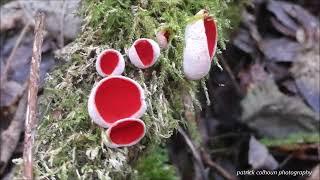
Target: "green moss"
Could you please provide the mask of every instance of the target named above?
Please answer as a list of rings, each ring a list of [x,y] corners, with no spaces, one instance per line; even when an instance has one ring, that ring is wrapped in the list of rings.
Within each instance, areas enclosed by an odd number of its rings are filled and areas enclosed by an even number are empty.
[[[281,146],[285,146],[289,147],[290,146],[294,147],[302,143],[320,143],[320,134],[318,133],[294,133],[296,134],[292,134],[285,138],[277,139],[275,139],[265,138],[260,141],[267,146],[272,147]]]
[[[183,102],[183,94],[188,94],[192,99],[193,105],[201,108],[197,99],[197,94],[201,85],[200,81],[187,81],[182,72],[182,56],[184,44],[184,31],[187,20],[200,10],[206,8],[216,19],[218,23],[219,41],[220,47],[225,47],[227,29],[230,28],[230,21],[227,17],[228,11],[228,1],[220,0],[199,0],[195,1],[187,0],[158,0],[150,1],[144,0],[136,1],[122,0],[86,0],[81,11],[86,18],[81,36],[72,44],[64,49],[64,53],[59,55],[64,62],[63,66],[55,70],[48,78],[43,97],[40,102],[44,117],[38,129],[36,144],[36,173],[39,178],[62,179],[123,179],[132,177],[135,171],[131,165],[147,147],[160,143],[171,136],[180,123],[184,123],[185,108]],[[147,101],[148,110],[142,118],[147,128],[147,134],[140,144],[129,148],[112,149],[104,146],[101,135],[105,131],[92,123],[87,112],[87,101],[91,88],[100,78],[94,69],[95,54],[108,47],[118,49],[124,54],[136,38],[144,37],[154,39],[156,32],[162,27],[166,27],[172,30],[169,48],[162,51],[159,60],[153,67],[146,70],[140,70],[132,66],[126,56],[126,69],[124,75],[134,79],[140,83],[145,90]]]
[[[175,168],[172,165],[168,164],[169,159],[168,158],[168,153],[166,149],[159,146],[155,147],[153,147],[150,152],[148,152],[135,164],[137,164],[136,169],[138,172],[136,179],[139,180],[177,180],[178,178],[176,174]]]

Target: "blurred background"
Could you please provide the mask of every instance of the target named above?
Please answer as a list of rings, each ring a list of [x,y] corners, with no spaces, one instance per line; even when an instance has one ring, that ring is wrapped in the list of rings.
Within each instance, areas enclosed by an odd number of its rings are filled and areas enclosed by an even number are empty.
[[[212,67],[207,84],[208,94],[199,94],[202,110],[196,108],[196,116],[185,117],[194,123],[193,129],[180,129],[169,138],[167,142],[154,149],[138,161],[137,169],[141,172],[141,179],[218,179],[299,179],[314,180],[319,179],[320,169],[319,119],[320,105],[320,59],[319,52],[320,30],[320,0],[295,1],[273,0],[252,0],[243,4],[237,15],[239,17],[238,24],[230,31],[226,48],[217,58],[224,71],[216,66]],[[34,34],[34,13],[39,10],[46,12],[46,31],[42,49],[42,59],[40,69],[40,87],[44,87],[46,75],[62,65],[55,57],[63,47],[76,40],[85,18],[77,15],[81,4],[81,0],[42,0],[1,0],[0,33],[0,76],[1,80],[0,107],[0,179],[9,180],[14,178],[16,162],[22,156],[24,124],[27,98],[26,94]],[[313,172],[311,176],[237,176],[237,171],[250,169],[287,170],[308,170]],[[208,99],[212,102],[208,106]],[[58,110],[55,115],[59,116]],[[39,95],[43,94],[41,89]]]

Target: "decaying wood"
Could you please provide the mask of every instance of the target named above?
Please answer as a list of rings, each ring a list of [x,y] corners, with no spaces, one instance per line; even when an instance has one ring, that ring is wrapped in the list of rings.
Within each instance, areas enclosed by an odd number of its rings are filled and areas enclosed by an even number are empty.
[[[39,78],[39,70],[41,58],[41,51],[44,35],[44,20],[45,16],[43,12],[39,12],[36,17],[35,32],[35,37],[33,47],[33,51],[31,63],[29,82],[28,97],[28,102],[26,115],[25,128],[24,151],[23,150],[24,172],[24,179],[33,179],[33,168],[32,149],[37,121],[37,98]]]

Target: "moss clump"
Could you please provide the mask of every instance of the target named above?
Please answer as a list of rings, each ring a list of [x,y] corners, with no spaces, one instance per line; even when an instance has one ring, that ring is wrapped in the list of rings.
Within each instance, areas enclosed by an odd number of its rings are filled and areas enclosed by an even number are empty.
[[[139,180],[177,180],[178,178],[176,174],[175,168],[172,165],[168,164],[169,159],[168,157],[168,153],[165,148],[164,148],[160,146],[156,146],[158,147],[154,147],[148,152],[143,156],[135,163],[137,164],[136,169],[139,172],[136,178]]]
[[[226,31],[230,26],[230,21],[227,17],[228,1],[220,0],[191,0],[156,0],[152,1],[142,0],[136,1],[122,0],[86,0],[83,5],[82,14],[86,17],[82,35],[72,44],[61,52],[60,56],[65,61],[64,65],[50,74],[41,102],[43,118],[39,127],[36,143],[36,172],[39,178],[62,179],[119,179],[132,178],[135,171],[131,165],[142,151],[154,144],[159,144],[165,139],[170,137],[179,124],[184,121],[184,112],[183,95],[185,94],[191,97],[194,106],[200,107],[196,97],[198,90],[201,86],[200,82],[186,80],[181,70],[182,64],[182,56],[184,44],[184,33],[185,25],[192,16],[204,7],[214,16],[218,23],[219,39],[220,47],[224,48]],[[93,85],[100,79],[94,68],[94,62],[97,54],[105,48],[115,48],[124,54],[134,40],[141,37],[154,38],[157,31],[164,26],[169,28],[172,32],[168,49],[162,51],[159,60],[153,67],[146,70],[140,70],[132,66],[126,56],[126,69],[124,75],[138,81],[146,91],[148,111],[142,118],[146,124],[147,130],[146,136],[140,144],[129,148],[111,149],[104,146],[101,136],[104,130],[91,123],[87,110],[87,99]]]

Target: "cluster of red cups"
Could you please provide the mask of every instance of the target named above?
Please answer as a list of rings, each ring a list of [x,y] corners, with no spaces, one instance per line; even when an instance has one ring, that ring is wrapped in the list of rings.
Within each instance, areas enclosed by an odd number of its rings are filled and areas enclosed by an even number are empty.
[[[125,62],[123,57],[119,51],[112,49],[105,49],[98,57],[96,63],[96,71],[104,78],[95,85],[91,91],[88,102],[88,111],[91,118],[95,123],[102,127],[107,128],[106,133],[108,141],[108,146],[113,147],[131,146],[137,143],[144,137],[146,129],[144,122],[140,119],[147,109],[144,92],[143,88],[134,80],[127,77],[121,76],[125,68]],[[129,50],[128,55],[131,61],[136,67],[143,68],[147,68],[153,65],[156,61],[160,53],[160,49],[157,43],[150,39],[141,38],[136,41]]]
[[[143,88],[135,81],[127,77],[121,76],[125,68],[125,62],[123,56],[119,51],[112,49],[106,49],[97,57],[96,66],[97,73],[103,77],[93,88],[90,94],[88,102],[88,111],[91,118],[95,123],[104,128],[107,128],[106,133],[108,141],[108,146],[113,147],[121,147],[133,145],[137,143],[144,137],[146,130],[144,122],[140,119],[147,109],[144,92]],[[216,49],[217,41],[217,29],[214,19],[208,15],[206,11],[202,10],[196,16],[201,17],[187,25],[185,36],[186,41],[185,44],[183,64],[183,70],[187,78],[191,80],[195,80],[200,79],[205,76],[209,72],[212,59]],[[143,69],[148,68],[155,64],[160,54],[160,48],[158,42],[162,48],[167,48],[170,34],[166,30],[162,30],[157,35],[157,39],[158,43],[151,39],[142,38],[135,41],[128,51],[128,56],[132,64],[137,67]]]

